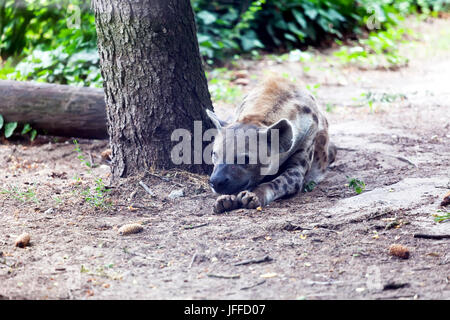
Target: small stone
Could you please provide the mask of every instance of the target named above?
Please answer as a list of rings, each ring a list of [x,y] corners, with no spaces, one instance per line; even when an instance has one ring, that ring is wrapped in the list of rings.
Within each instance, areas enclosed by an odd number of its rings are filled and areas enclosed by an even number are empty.
[[[170,193],[168,197],[173,200],[174,199],[182,197],[184,197],[184,190],[182,189],[178,189],[180,190],[174,190]]]
[[[54,209],[52,208],[47,209],[44,213],[45,214],[53,214],[54,213]]]

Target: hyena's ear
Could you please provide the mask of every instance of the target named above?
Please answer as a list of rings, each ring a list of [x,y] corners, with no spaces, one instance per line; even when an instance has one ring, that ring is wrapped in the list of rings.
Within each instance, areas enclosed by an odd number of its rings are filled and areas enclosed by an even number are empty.
[[[226,126],[227,124],[226,122],[219,119],[215,113],[208,109],[206,110],[207,114],[217,129],[220,130],[221,128]]]
[[[283,153],[289,151],[292,146],[294,142],[293,139],[294,135],[293,126],[289,120],[285,119],[281,119],[276,123],[269,127],[268,128],[268,135],[270,144],[274,143],[275,136],[271,130],[278,130],[278,135],[279,143],[278,141],[279,149],[279,153]]]

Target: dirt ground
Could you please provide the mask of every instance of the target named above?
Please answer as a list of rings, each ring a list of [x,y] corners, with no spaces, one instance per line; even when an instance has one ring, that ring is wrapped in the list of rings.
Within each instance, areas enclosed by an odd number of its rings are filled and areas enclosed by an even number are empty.
[[[239,210],[219,215],[212,213],[214,197],[206,184],[206,178],[180,172],[156,173],[125,180],[107,194],[113,205],[103,209],[93,209],[84,199],[83,190],[100,178],[108,185],[109,167],[100,155],[107,147],[107,142],[82,140],[80,146],[86,160],[92,159],[97,166],[90,170],[79,160],[71,139],[41,137],[34,145],[17,141],[0,143],[0,299],[450,299],[450,240],[415,238],[415,234],[450,234],[450,222],[436,223],[433,215],[449,211],[439,204],[450,188],[450,20],[434,20],[430,22],[410,22],[422,39],[403,46],[402,50],[410,59],[409,66],[395,71],[360,69],[331,64],[327,59],[332,53],[320,53],[322,59],[311,64],[311,70],[304,74],[300,62],[277,63],[270,59],[240,62],[254,76],[245,90],[252,88],[265,70],[288,73],[293,77],[310,84],[322,84],[315,92],[323,107],[327,106],[332,139],[341,149],[325,180],[312,191],[272,203],[262,210]],[[128,223],[141,223],[144,229],[141,233],[123,236],[118,234],[118,227]],[[388,255],[391,244],[402,244],[411,251],[408,260]],[[360,93],[374,92],[376,97],[389,93],[395,101],[383,102],[375,98],[371,109]],[[358,195],[347,185],[349,177],[365,181],[366,190]],[[24,248],[14,247],[15,238],[23,232],[31,234],[31,246]],[[184,196],[172,199],[167,195],[180,189],[184,189]],[[137,183],[142,180],[153,191],[152,197]],[[219,113],[229,113],[229,108],[217,106]],[[263,260],[258,263],[238,264],[252,259]]]

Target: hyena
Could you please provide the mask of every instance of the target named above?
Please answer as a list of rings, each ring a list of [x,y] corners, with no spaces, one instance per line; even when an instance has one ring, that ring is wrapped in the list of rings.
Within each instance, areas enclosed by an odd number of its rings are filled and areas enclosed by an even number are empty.
[[[212,149],[212,160],[214,168],[209,181],[213,191],[220,195],[213,206],[216,213],[242,208],[252,209],[264,206],[277,199],[296,194],[307,183],[313,181],[318,184],[323,178],[330,163],[334,162],[336,155],[336,146],[329,141],[327,120],[320,111],[314,97],[309,92],[302,90],[285,78],[271,77],[247,95],[236,111],[234,121],[227,123],[221,120],[212,112],[207,113],[218,130]],[[239,137],[250,137],[252,133],[256,133],[258,141],[267,141],[267,160],[263,163],[260,154],[253,144],[249,143],[250,139],[246,139],[239,149]],[[265,174],[262,169],[267,169],[274,165],[276,161],[277,169],[269,174]],[[275,140],[276,136],[273,129],[277,129],[278,137],[276,144]],[[228,157],[227,152],[233,152],[232,156]]]

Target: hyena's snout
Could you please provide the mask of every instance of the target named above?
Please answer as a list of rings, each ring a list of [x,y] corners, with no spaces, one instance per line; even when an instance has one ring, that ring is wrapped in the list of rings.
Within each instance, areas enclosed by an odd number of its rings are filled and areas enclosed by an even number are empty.
[[[224,175],[219,174],[215,174],[210,177],[209,183],[212,189],[217,193],[222,194],[226,194],[226,192],[230,183],[230,179]]]
[[[227,195],[235,194],[239,192],[244,190],[250,186],[249,179],[244,170],[236,165],[219,164],[215,168],[210,178],[209,183],[212,189],[215,193],[222,194],[229,194]]]

